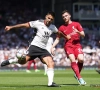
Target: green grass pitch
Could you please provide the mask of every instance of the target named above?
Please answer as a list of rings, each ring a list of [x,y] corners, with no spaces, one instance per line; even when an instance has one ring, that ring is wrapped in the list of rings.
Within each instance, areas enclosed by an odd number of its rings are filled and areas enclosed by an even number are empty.
[[[47,87],[47,75],[46,77],[43,73],[45,72],[42,70],[40,72],[36,72],[32,71],[32,73],[27,73],[24,71],[0,71],[0,90],[100,90],[100,86],[94,87],[89,85],[93,85],[95,84],[100,85],[100,74],[99,74],[94,70],[83,70],[81,74],[86,82],[87,82],[87,85],[85,86],[80,86],[77,82],[73,76],[74,75],[73,71],[68,69],[69,70],[65,69],[67,70],[55,70],[55,75],[54,82],[56,82],[56,83],[61,85],[61,87]]]

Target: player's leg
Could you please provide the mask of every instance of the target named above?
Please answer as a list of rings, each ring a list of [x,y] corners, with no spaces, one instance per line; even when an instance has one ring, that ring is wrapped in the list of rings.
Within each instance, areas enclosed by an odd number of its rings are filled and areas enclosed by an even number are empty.
[[[52,85],[54,74],[54,62],[52,61],[52,57],[48,56],[46,57],[44,57],[43,60],[47,65],[48,69],[47,70],[48,82],[48,86]]]
[[[33,65],[34,63],[33,69],[34,67],[35,72],[39,72],[40,70],[37,69],[36,62],[35,60],[32,60]]]
[[[29,60],[30,60],[30,56],[26,56],[25,59],[20,60],[19,61],[17,57],[11,58],[9,60],[5,60],[1,63],[1,67],[11,64],[18,63],[23,65],[24,64]]]
[[[54,62],[51,56],[47,56],[43,58],[42,57],[43,62],[45,62],[48,68],[47,70],[48,82],[48,87],[59,87],[59,85],[58,85],[54,83],[53,84],[54,72]]]
[[[77,60],[78,60],[77,64],[79,68],[79,73],[80,73],[83,67],[84,57],[84,55],[82,54],[78,54]]]
[[[47,64],[48,68],[47,72],[48,80],[48,86],[53,87],[57,87],[58,85],[57,86],[54,82],[53,84],[54,70],[54,63],[50,53],[45,49],[40,48],[32,45],[31,47],[30,45],[30,49],[28,50],[30,50],[29,55],[33,57],[30,58],[34,58],[33,59],[38,57],[42,62]],[[36,54],[36,52],[37,52],[37,53]]]
[[[31,73],[30,69],[31,67],[32,61],[28,61],[27,65],[26,70],[27,73]]]
[[[74,72],[78,78],[81,78],[79,71],[79,70],[78,66],[76,62],[76,58],[74,52],[75,54],[74,48],[70,47],[65,47],[65,51],[71,62],[71,67]]]
[[[44,68],[44,75],[47,75],[47,65],[45,64],[43,64]]]
[[[81,73],[82,68],[83,68],[84,56],[83,54],[78,54],[77,60],[78,60],[77,64],[79,69],[79,73]],[[79,80],[82,85],[83,85],[87,84],[86,83],[82,78],[80,79]]]
[[[71,62],[71,67],[74,72],[78,78],[81,78],[81,75],[80,75],[78,66],[76,62],[74,54],[69,54],[69,58]]]
[[[7,60],[5,60],[1,63],[1,67],[11,64],[16,63],[18,63],[18,61],[17,57],[13,57],[15,58],[11,58]]]
[[[77,59],[78,60],[77,65],[79,69],[79,73],[80,73],[83,67],[84,57],[83,52],[81,47],[77,47],[75,50],[75,55]],[[81,76],[81,78],[79,78],[78,77],[77,75],[73,76],[76,77],[76,80],[78,78],[78,81],[81,85],[85,85],[86,83]]]
[[[75,57],[72,53],[71,55],[70,53],[69,58],[71,61],[71,67],[75,74],[74,77],[79,81],[77,82],[81,85],[85,85],[85,82],[82,78],[79,72],[79,69],[77,63],[75,61]]]
[[[79,73],[80,73],[83,67],[84,57],[82,49],[80,46],[78,46],[74,49],[76,50],[74,52],[76,53],[74,53],[78,61],[77,64],[79,69]]]

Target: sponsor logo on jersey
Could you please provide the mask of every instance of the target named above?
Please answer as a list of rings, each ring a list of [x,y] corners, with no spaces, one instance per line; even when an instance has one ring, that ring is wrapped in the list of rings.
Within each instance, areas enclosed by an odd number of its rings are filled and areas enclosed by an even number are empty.
[[[44,31],[44,35],[41,35],[45,38],[49,38],[50,34],[49,32]]]

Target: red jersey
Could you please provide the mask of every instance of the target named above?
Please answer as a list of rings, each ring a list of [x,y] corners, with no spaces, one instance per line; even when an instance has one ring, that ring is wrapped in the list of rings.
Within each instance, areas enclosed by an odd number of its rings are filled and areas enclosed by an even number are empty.
[[[67,25],[61,25],[59,29],[62,33],[66,35],[70,35],[71,37],[71,39],[70,40],[66,40],[66,44],[64,45],[71,46],[76,45],[80,45],[80,35],[73,30],[73,27],[77,29],[77,30],[81,32],[82,30],[83,32],[83,29],[81,25],[77,22],[73,22]]]

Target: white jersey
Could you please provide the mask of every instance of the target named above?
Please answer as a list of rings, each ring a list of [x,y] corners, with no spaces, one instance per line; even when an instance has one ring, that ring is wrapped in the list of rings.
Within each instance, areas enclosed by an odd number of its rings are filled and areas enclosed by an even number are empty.
[[[58,30],[55,25],[52,25],[52,24],[48,27],[45,25],[43,20],[35,20],[37,21],[33,21],[29,22],[30,26],[30,27],[34,28],[38,29],[37,30],[36,34],[31,43],[31,45],[34,45],[43,49],[46,49],[46,45],[48,41],[48,40],[52,33],[57,33],[58,31]]]
[[[51,37],[49,37],[49,39],[47,43],[46,49],[47,49],[49,53],[51,53],[51,49],[53,42],[53,38]]]

